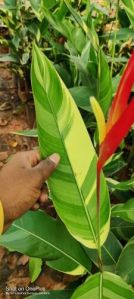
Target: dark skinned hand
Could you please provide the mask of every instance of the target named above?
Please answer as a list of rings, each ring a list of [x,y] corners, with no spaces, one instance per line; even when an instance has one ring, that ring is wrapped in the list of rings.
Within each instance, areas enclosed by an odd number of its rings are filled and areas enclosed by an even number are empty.
[[[48,197],[48,192],[47,188],[42,189],[43,183],[46,181],[56,168],[60,160],[59,154],[54,154],[44,160],[40,161],[40,157],[38,151],[29,151],[27,152],[22,152],[15,154],[12,158],[3,168],[0,172],[0,199],[2,203],[4,210],[4,219],[5,223],[4,230],[12,223],[12,221],[18,218],[30,209],[38,209],[40,204],[44,202]]]

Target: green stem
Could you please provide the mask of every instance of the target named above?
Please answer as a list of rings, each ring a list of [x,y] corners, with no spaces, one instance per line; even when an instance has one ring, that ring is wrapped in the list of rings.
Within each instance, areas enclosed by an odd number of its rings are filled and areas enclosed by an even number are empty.
[[[101,170],[97,168],[97,241],[98,257],[98,263],[100,271],[101,273],[103,270],[102,255],[101,246],[100,231],[100,182],[101,174]]]
[[[99,299],[102,299],[103,297],[103,273],[100,273],[100,277],[99,288]]]

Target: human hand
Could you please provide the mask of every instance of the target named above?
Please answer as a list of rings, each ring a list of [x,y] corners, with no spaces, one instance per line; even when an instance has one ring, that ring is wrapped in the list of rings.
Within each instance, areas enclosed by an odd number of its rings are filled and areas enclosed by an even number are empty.
[[[44,160],[40,161],[40,157],[38,151],[29,151],[27,152],[22,152],[15,154],[12,158],[3,168],[0,172],[0,199],[2,203],[4,211],[4,215],[5,227],[9,226],[11,222],[19,217],[27,211],[32,208],[36,209],[39,205],[37,201],[43,202],[47,198],[48,194],[47,190],[42,190],[43,183],[48,179],[57,166],[60,160],[59,154],[54,154]]]

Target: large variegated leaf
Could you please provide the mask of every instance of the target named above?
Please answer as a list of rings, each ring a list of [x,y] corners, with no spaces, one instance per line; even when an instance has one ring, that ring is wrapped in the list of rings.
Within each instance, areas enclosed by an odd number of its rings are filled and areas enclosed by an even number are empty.
[[[96,248],[97,244],[96,221],[96,160],[97,162],[96,154],[85,126],[75,103],[69,92],[50,62],[35,45],[33,50],[32,73],[32,85],[35,103],[39,142],[42,157],[46,157],[54,152],[58,152],[62,158],[59,166],[48,181],[49,186],[54,205],[59,215],[69,231],[76,239],[89,248]],[[103,244],[108,234],[109,228],[109,218],[110,210],[108,190],[103,175],[101,181],[101,205],[100,216],[101,214],[100,232],[101,244]]]
[[[118,276],[114,274],[106,272],[102,273],[98,273],[94,275],[89,277],[84,284],[83,284],[78,288],[76,290],[72,296],[71,299],[86,299],[90,298],[95,299],[134,299],[134,293],[130,287]]]
[[[91,270],[91,262],[81,246],[68,232],[66,228],[61,221],[54,219],[41,211],[35,212],[30,211],[13,223],[9,230],[4,234],[0,236],[0,245],[5,247],[13,251],[17,251],[23,254],[25,254],[31,257],[35,257],[45,259],[48,266],[59,271],[67,273],[71,275],[79,275]]]

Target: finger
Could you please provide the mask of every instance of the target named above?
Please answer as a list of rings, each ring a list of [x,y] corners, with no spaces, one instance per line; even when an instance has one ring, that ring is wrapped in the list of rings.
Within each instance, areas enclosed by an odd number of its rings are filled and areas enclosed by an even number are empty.
[[[33,167],[37,165],[40,161],[40,154],[38,150],[31,150],[33,151],[28,151],[27,154],[27,159],[31,167]]]
[[[32,173],[32,176],[33,174],[35,180],[36,180],[35,184],[36,186],[36,182],[41,185],[42,185],[44,181],[46,181],[56,168],[58,166],[60,159],[60,158],[59,154],[56,153],[41,161],[38,165],[31,169]],[[39,187],[38,185],[37,187]]]
[[[48,201],[48,193],[47,193],[44,191],[42,191],[40,196],[39,201],[40,203],[44,203]]]
[[[38,210],[40,206],[39,203],[36,202],[32,207],[31,210],[36,211],[34,210]]]

